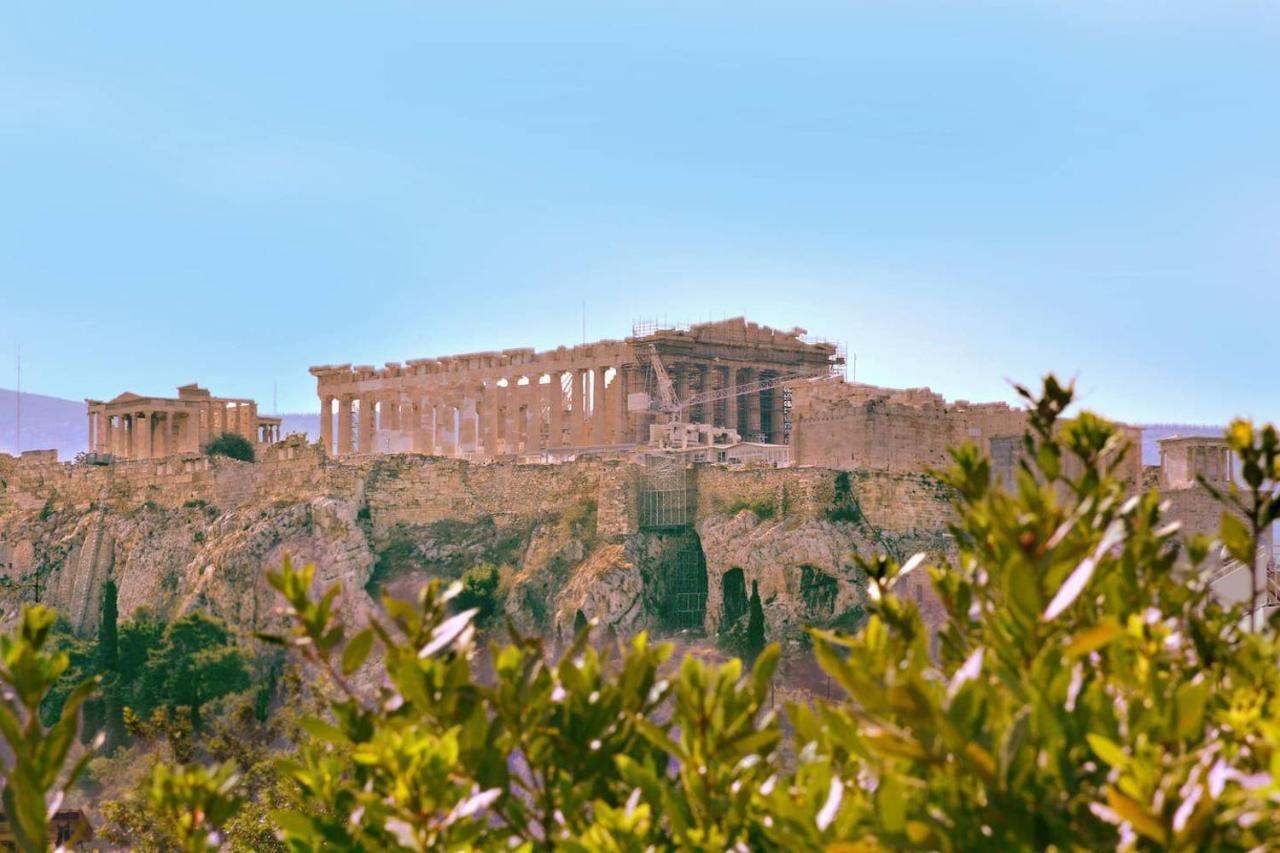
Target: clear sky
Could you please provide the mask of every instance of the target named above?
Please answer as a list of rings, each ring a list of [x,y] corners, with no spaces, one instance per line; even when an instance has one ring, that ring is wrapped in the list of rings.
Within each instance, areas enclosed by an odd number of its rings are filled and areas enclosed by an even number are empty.
[[[190,380],[270,406],[275,381],[282,411],[316,408],[310,364],[372,363],[513,346],[547,347],[581,340],[584,302],[588,338],[623,337],[641,316],[684,321],[738,315],[846,341],[864,382],[932,387],[953,398],[1008,399],[1007,377],[1031,381],[1047,370],[1076,376],[1090,406],[1128,421],[1221,422],[1235,413],[1280,417],[1280,7],[1271,2],[701,3],[309,3],[9,3],[0,12],[0,386],[12,387],[13,352],[22,343],[25,389],[73,398],[168,392]]]

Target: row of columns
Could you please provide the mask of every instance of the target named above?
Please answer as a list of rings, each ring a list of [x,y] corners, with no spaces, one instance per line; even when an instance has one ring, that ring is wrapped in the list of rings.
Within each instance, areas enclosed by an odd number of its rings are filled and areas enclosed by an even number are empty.
[[[333,454],[409,451],[447,455],[478,453],[488,456],[538,453],[555,449],[629,444],[634,440],[625,409],[630,370],[607,365],[546,373],[520,374],[479,383],[420,390],[413,389],[357,394],[321,394],[321,442]]]
[[[741,394],[733,393],[736,389],[771,378],[775,373],[754,368],[737,368],[705,363],[677,362],[669,369],[677,399],[683,400],[694,394],[699,394],[713,390],[731,391],[723,400],[693,405],[683,414],[687,420],[697,423],[709,423],[715,427],[735,429],[744,440],[783,443],[785,436],[785,414],[783,389],[776,387],[763,391],[756,390]]]
[[[107,454],[126,459],[158,458],[178,453],[198,452],[208,440],[225,432],[238,433],[252,439],[264,440],[264,433],[258,427],[254,405],[247,403],[219,404],[173,408],[150,408],[112,413],[103,408],[91,408],[88,413],[88,445],[92,452]],[[279,439],[279,425],[274,425],[274,441]]]
[[[450,456],[478,453],[487,456],[530,454],[551,450],[641,443],[646,441],[650,415],[627,413],[627,394],[645,390],[635,365],[609,366],[517,375],[468,384],[339,394],[321,392],[321,443],[332,454],[340,456],[378,452],[417,452]],[[684,414],[687,419],[737,431],[745,440],[781,443],[785,440],[783,389],[777,388],[727,396],[723,399],[693,406]],[[714,389],[734,390],[777,374],[759,369],[728,367],[712,363],[675,362],[670,369],[677,399]]]
[[[105,412],[90,414],[90,446],[95,452],[108,454],[125,459],[142,459],[162,457],[178,453],[199,451],[199,430],[192,426],[193,414],[166,411],[158,412],[140,411],[134,413],[110,415]]]

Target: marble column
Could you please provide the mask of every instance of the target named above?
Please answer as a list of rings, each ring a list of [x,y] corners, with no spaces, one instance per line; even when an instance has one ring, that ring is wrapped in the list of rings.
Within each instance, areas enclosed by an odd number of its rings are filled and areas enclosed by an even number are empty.
[[[397,432],[401,430],[401,414],[400,409],[401,405],[399,392],[396,392],[389,395],[384,401],[384,409],[382,423],[382,428]]]
[[[536,373],[529,378],[529,434],[525,440],[525,453],[536,453],[545,447],[543,436],[543,406],[547,405],[547,390],[548,386],[544,386],[541,374]]]
[[[504,440],[503,453],[508,454],[517,454],[520,448],[521,428],[521,412],[523,400],[523,390],[518,384],[519,377],[510,377],[504,392]]]
[[[594,445],[604,445],[608,443],[607,430],[606,380],[605,367],[599,366],[592,369],[591,422],[591,436],[590,443]]]
[[[431,452],[446,456],[452,456],[454,452],[453,442],[454,418],[453,406],[450,402],[441,401],[436,403],[434,407],[433,448]]]
[[[691,364],[688,369],[689,396],[701,395],[706,389],[706,366],[701,364]],[[705,423],[709,421],[705,408],[705,404],[700,403],[689,407],[687,411],[687,416],[690,422],[699,423]]]
[[[672,366],[674,392],[677,402],[682,403],[689,395],[688,369],[685,364],[679,363]],[[682,409],[678,414],[680,420],[685,421],[689,420],[691,414],[688,409]]]
[[[498,440],[500,433],[500,423],[502,400],[502,389],[494,383],[485,388],[483,393],[484,409],[481,421],[481,444],[485,455],[492,457],[498,455],[499,451]]]
[[[722,386],[728,394],[725,401],[725,426],[736,432],[740,431],[739,414],[739,398],[736,393],[737,383],[737,369],[733,367],[723,368]]]
[[[375,424],[375,401],[372,395],[366,393],[360,397],[358,428],[358,453],[363,454],[373,453]]]
[[[589,373],[588,368],[579,368],[573,371],[572,406],[572,442],[574,446],[583,446],[588,442],[586,412],[586,389]]]
[[[761,399],[759,391],[754,390],[743,396],[746,409],[746,434],[743,438],[749,441],[759,441],[761,429]],[[758,382],[758,373],[753,369],[743,370],[744,384]]]
[[[782,386],[776,385],[771,390],[770,433],[770,441],[775,444],[784,444],[784,392]]]
[[[330,455],[334,454],[333,440],[333,398],[329,395],[321,395],[320,440],[326,454]]]
[[[550,375],[550,383],[546,386],[549,411],[549,430],[547,447],[556,448],[564,445],[563,427],[564,413],[563,374],[558,371],[553,371]]]
[[[338,417],[338,434],[337,455],[350,455],[353,451],[353,397],[349,394],[343,394],[339,400]]]
[[[133,425],[134,435],[133,452],[134,458],[141,459],[151,458],[150,443],[149,414],[145,412],[136,412],[133,416]]]

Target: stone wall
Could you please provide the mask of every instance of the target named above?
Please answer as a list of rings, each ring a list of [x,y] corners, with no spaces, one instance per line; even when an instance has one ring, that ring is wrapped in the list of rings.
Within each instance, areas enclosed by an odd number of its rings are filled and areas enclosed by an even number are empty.
[[[737,470],[714,466],[697,468],[696,485],[696,518],[700,520],[724,513],[736,506],[763,503],[769,505],[778,516],[799,521],[826,520],[848,500],[840,497],[842,491],[847,492],[861,517],[880,529],[897,532],[924,530],[942,530],[952,518],[951,493],[941,482],[926,474],[862,470],[848,472],[819,468]]]
[[[947,449],[970,440],[986,450],[992,437],[1021,434],[1025,428],[1025,413],[1003,404],[971,404],[964,400],[950,403],[927,389],[893,389],[851,384],[838,380],[796,382],[792,387],[792,445],[795,464],[854,470],[867,469],[911,474],[948,464]]]

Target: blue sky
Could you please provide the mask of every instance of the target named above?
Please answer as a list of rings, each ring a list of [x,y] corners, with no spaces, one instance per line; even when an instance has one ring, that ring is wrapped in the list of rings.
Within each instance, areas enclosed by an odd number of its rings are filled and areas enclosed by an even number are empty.
[[[639,317],[693,320],[738,315],[846,341],[864,381],[897,386],[929,385],[953,398],[1008,399],[1007,377],[1031,381],[1047,370],[1077,376],[1089,406],[1130,421],[1220,422],[1234,414],[1280,417],[1276,333],[1280,312],[1280,12],[1273,3],[1118,3],[536,3],[8,4],[0,14],[0,386],[12,386],[12,353],[22,343],[26,389],[73,398],[168,390],[190,381],[269,404],[276,381],[282,411],[315,408],[312,363],[372,363],[511,346],[547,347],[579,340],[585,301],[588,338],[622,337]]]

